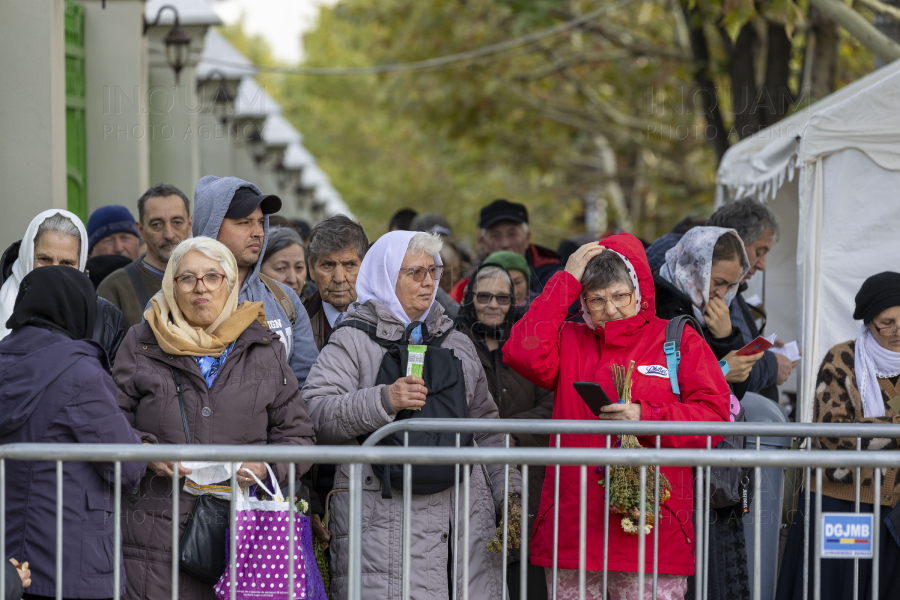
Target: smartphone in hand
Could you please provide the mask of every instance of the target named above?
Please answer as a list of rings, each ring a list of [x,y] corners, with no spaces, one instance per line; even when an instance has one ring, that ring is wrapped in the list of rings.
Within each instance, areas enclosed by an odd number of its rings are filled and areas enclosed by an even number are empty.
[[[610,405],[614,403],[607,395],[599,384],[595,382],[574,382],[573,386],[579,394],[592,413],[599,417],[601,413],[601,408]]]

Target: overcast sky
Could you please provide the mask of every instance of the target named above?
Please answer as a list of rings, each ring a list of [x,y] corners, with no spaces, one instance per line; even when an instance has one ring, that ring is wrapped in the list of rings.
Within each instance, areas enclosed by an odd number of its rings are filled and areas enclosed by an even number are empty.
[[[222,20],[229,24],[238,21],[243,13],[245,18],[245,27],[249,34],[262,34],[270,45],[276,57],[281,60],[293,63],[299,62],[303,56],[301,41],[301,35],[315,27],[320,7],[336,4],[338,0],[213,0],[212,5]]]

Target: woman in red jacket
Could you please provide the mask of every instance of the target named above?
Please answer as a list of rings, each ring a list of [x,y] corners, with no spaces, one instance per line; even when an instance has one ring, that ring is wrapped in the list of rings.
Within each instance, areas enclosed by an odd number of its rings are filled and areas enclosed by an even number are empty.
[[[565,271],[555,274],[525,316],[514,326],[510,340],[503,348],[505,363],[537,385],[555,391],[553,419],[597,420],[572,386],[575,381],[597,381],[611,398],[617,398],[610,366],[627,366],[632,359],[636,365],[632,379],[632,403],[606,406],[602,418],[616,420],[729,421],[729,390],[717,360],[703,338],[690,327],[685,328],[680,349],[681,361],[678,377],[681,399],[671,392],[664,351],[666,321],[656,317],[652,276],[641,242],[629,234],[620,234],[583,246],[569,258]],[[591,469],[587,491],[586,598],[602,598],[602,571],[607,561],[609,598],[632,598],[637,591],[639,537],[624,530],[617,515],[610,514],[608,556],[603,553],[604,490]],[[687,576],[694,573],[693,476],[689,467],[665,467],[661,469],[671,485],[671,496],[659,507],[658,599],[683,598]],[[560,470],[557,599],[578,598],[580,467],[563,465]],[[548,469],[532,540],[532,563],[547,568],[548,586],[552,586],[554,487],[554,466]],[[562,435],[561,447],[606,448],[606,435]],[[662,448],[705,448],[705,436],[662,436]],[[645,594],[650,598],[653,563],[652,538],[648,539],[645,566]],[[565,322],[568,306],[580,298],[586,323]],[[655,447],[655,436],[637,438],[644,447]]]

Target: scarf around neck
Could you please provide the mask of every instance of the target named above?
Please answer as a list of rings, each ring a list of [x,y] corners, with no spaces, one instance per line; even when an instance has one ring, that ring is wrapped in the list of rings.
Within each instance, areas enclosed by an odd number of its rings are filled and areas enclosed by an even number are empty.
[[[162,288],[151,300],[150,305],[144,316],[161,348],[167,353],[179,355],[220,357],[227,347],[241,335],[254,321],[258,321],[264,327],[268,327],[265,315],[263,302],[245,302],[238,306],[239,285],[234,285],[222,311],[215,321],[207,328],[194,327],[187,322],[174,297],[174,263],[170,261],[162,281]]]
[[[720,237],[724,235],[733,235],[739,237],[735,230],[725,228],[708,226],[694,228],[685,233],[675,246],[667,251],[664,262],[658,274],[690,298],[694,315],[702,324],[706,325],[703,315],[709,303],[710,282],[714,248]],[[736,286],[725,295],[724,302],[728,307],[737,293],[739,287]],[[749,267],[742,269],[741,281],[748,271]],[[744,264],[750,265],[744,251]]]
[[[880,417],[885,415],[884,403],[880,387],[878,383],[878,378],[889,378],[900,375],[900,354],[884,348],[874,339],[867,325],[862,324],[855,346],[854,369],[857,380],[865,418]]]

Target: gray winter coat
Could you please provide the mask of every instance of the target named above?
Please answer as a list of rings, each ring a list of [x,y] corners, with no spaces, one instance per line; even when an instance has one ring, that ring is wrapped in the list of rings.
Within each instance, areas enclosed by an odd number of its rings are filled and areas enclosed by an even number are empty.
[[[264,226],[265,237],[263,241],[259,259],[244,281],[239,296],[239,303],[262,301],[270,330],[278,334],[287,351],[288,362],[301,388],[318,354],[314,341],[308,315],[296,293],[286,285],[280,284],[293,304],[296,315],[293,327],[284,310],[258,276],[268,240],[269,227],[267,215]],[[192,232],[194,236],[205,236],[216,239],[234,193],[241,187],[248,187],[259,193],[258,188],[251,183],[232,177],[204,176],[197,184],[194,197],[195,211],[193,217]]]
[[[396,414],[391,406],[386,385],[374,385],[385,349],[360,330],[344,326],[334,332],[316,362],[303,389],[319,443],[357,445],[357,437],[393,422]],[[369,465],[362,466],[362,586],[364,597],[371,599],[393,599],[401,596],[402,538],[402,491],[394,490],[392,499],[382,499],[381,483]],[[448,575],[448,562],[453,544],[451,533],[459,536],[458,556],[462,556],[462,527],[455,524],[454,487],[438,494],[413,496],[411,538],[411,598],[448,598],[451,593]],[[497,529],[496,514],[502,508],[505,475],[502,464],[474,467],[470,477],[469,597],[474,600],[502,598],[502,556],[488,552],[487,545]],[[470,418],[497,418],[499,412],[488,390],[486,378],[472,341],[457,331],[446,338],[441,347],[450,348],[462,362]],[[348,597],[348,493],[336,492],[331,501],[332,600]],[[380,339],[400,340],[406,327],[380,303],[352,304],[346,316],[375,324]],[[454,325],[436,302],[425,322],[429,332],[445,332]],[[504,446],[502,434],[476,434],[476,446]],[[349,465],[338,465],[334,490],[348,490]],[[521,477],[514,471],[510,476],[511,486],[521,490]],[[458,595],[462,597],[462,563],[458,563]]]

